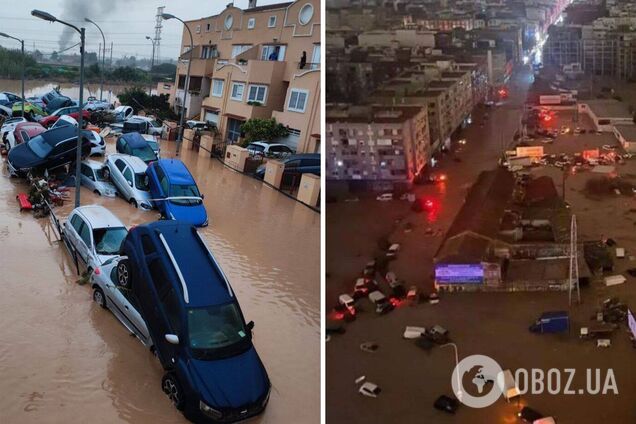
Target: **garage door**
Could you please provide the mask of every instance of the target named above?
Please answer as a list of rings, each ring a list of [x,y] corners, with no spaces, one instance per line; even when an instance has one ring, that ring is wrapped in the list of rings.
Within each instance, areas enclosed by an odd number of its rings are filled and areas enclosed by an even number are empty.
[[[219,123],[219,114],[218,112],[210,111],[206,111],[205,113],[204,120],[208,122],[212,122],[213,123],[218,127]]]
[[[300,138],[300,131],[295,129],[289,128],[289,132],[288,136],[274,141],[285,145],[291,149],[296,153],[298,146]]]

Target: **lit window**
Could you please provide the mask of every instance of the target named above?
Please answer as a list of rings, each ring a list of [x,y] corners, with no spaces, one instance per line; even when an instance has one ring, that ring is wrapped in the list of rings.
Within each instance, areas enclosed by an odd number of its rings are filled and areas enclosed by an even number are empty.
[[[224,80],[220,79],[213,79],[212,92],[212,96],[217,97],[222,97],[223,95]]]
[[[243,99],[243,94],[245,85],[244,83],[240,83],[234,82],[232,85],[231,99],[237,101],[242,101]]]
[[[255,18],[249,18],[247,26],[248,29],[253,29],[255,26]]]
[[[268,22],[268,27],[271,28],[276,26],[276,21],[277,17],[275,16],[270,16]]]
[[[305,111],[308,95],[308,91],[305,90],[291,89],[288,105],[288,110],[291,111],[303,113]]]
[[[263,85],[249,85],[248,100],[250,102],[258,102],[264,105],[266,99],[267,87]]]

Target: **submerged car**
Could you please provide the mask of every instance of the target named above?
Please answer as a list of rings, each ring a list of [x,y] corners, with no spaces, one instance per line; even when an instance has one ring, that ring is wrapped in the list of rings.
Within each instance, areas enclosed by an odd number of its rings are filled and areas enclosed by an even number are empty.
[[[24,105],[24,109],[25,115],[28,115],[32,117],[39,116],[46,116],[47,112],[43,109],[38,106],[37,105],[27,101]],[[22,100],[14,103],[12,107],[12,111],[14,116],[20,116],[22,112]]]
[[[118,256],[122,244],[128,232],[124,224],[111,212],[102,206],[95,205],[75,207],[64,224],[63,233],[65,240],[73,251],[77,253],[77,259],[84,264],[89,274],[109,259]]]
[[[160,144],[157,136],[152,135],[148,134],[142,134],[142,136],[148,143],[154,152],[158,159],[160,156]]]
[[[287,146],[283,144],[276,143],[258,142],[259,141],[248,144],[246,148],[251,155],[256,156],[263,156],[267,157],[280,158],[290,156],[295,152]]]
[[[105,179],[110,179],[117,188],[121,196],[136,208],[140,208],[144,210],[151,210],[152,208],[149,191],[148,180],[146,173],[147,166],[142,160],[137,157],[123,154],[110,154],[105,161],[106,167],[104,171]]]
[[[0,137],[3,143],[6,143],[6,138],[9,133],[14,131],[16,126],[20,123],[29,122],[28,120],[22,117],[16,117],[5,120],[3,124],[0,128]]]
[[[39,121],[43,126],[48,127],[52,126],[61,116],[66,115],[70,116],[76,120],[79,119],[80,108],[77,106],[72,106],[68,107],[64,107],[53,111],[50,115],[43,118]],[[90,112],[86,110],[81,110],[82,117],[85,122],[88,122],[90,118]]]
[[[310,153],[308,154],[298,154],[285,157],[282,161],[285,166],[282,179],[282,184],[287,185],[295,182],[299,182],[303,173],[310,173],[320,176],[321,171],[320,162],[320,154],[314,153]],[[264,179],[265,173],[266,165],[260,165],[255,172],[255,176],[260,179]]]
[[[16,125],[14,130],[6,134],[5,148],[9,151],[17,145],[21,144],[28,141],[32,138],[46,131],[44,127],[37,123],[33,122],[21,122]]]
[[[89,155],[92,156],[97,155],[104,156],[106,148],[105,143],[103,139],[96,131],[90,130],[86,130],[87,137],[91,143],[91,150]],[[79,124],[77,120],[73,117],[69,115],[63,115],[49,128],[57,128],[63,126],[72,126],[77,128]],[[84,121],[85,124],[88,121]]]
[[[122,253],[125,257],[118,264],[118,281],[122,286],[130,289],[155,345],[157,355],[165,371],[161,387],[176,407],[192,422],[236,422],[260,414],[268,403],[271,384],[264,366],[252,342],[253,322],[246,323],[233,289],[204,240],[193,225],[184,222],[164,220],[138,226],[130,231],[123,244]]]
[[[59,167],[70,163],[76,160],[77,156],[78,140],[76,127],[67,126],[46,131],[32,138],[28,142],[16,146],[10,150],[8,157],[8,166],[10,174],[15,175],[23,176],[32,170],[38,172]],[[85,157],[89,155],[91,148],[91,144],[89,140],[89,135],[86,131],[82,131],[81,151],[80,156]]]
[[[96,269],[90,276],[91,285],[93,289],[93,300],[104,309],[110,310],[117,319],[149,349],[154,350],[153,342],[150,336],[145,322],[138,311],[136,303],[129,289],[121,286],[117,278],[117,267],[121,258],[118,256],[109,259]]]
[[[112,106],[109,102],[103,100],[99,100],[95,98],[89,98],[89,99],[84,105],[83,109],[90,112],[96,111],[109,110],[113,107]]]
[[[177,159],[161,159],[151,164],[146,171],[149,180],[150,192],[156,207],[164,219],[174,219],[188,222],[199,227],[208,226],[208,219],[202,196],[193,177],[183,162]]]
[[[125,154],[137,157],[144,161],[147,164],[156,161],[157,157],[153,149],[140,133],[136,132],[132,132],[121,135],[116,142],[116,151],[119,153]]]
[[[99,162],[91,160],[86,160],[81,162],[81,184],[83,185],[96,194],[101,196],[114,197],[116,196],[117,190],[115,186],[105,177],[105,165]]]

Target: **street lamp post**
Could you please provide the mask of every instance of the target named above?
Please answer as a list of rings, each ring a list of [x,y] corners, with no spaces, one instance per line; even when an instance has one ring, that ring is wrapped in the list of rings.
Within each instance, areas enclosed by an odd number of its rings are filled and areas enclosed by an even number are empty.
[[[189,34],[190,42],[190,48],[187,71],[184,87],[183,102],[180,115],[179,132],[176,143],[176,156],[179,156],[180,149],[183,138],[184,128],[185,107],[187,94],[188,92],[193,51],[193,37],[190,29],[183,20],[171,14],[163,13],[161,17],[165,20],[172,19],[176,19],[183,23]],[[178,80],[177,85],[178,87]]]
[[[454,348],[455,360],[456,364],[455,368],[456,372],[457,386],[457,398],[461,401],[463,393],[461,389],[462,385],[461,384],[458,367],[458,351],[457,346],[456,344],[451,342],[440,346],[441,348],[445,347],[450,346]]]
[[[81,168],[82,138],[83,116],[82,114],[84,101],[83,95],[84,89],[84,67],[85,45],[85,28],[79,28],[73,25],[58,19],[52,15],[46,12],[35,9],[31,11],[31,15],[38,18],[51,22],[58,22],[71,28],[78,32],[80,35],[80,67],[79,100],[80,110],[78,114],[77,145],[76,161],[75,180],[75,207],[80,207],[80,174]]]
[[[21,43],[22,63],[21,72],[21,93],[22,101],[21,103],[22,115],[23,119],[25,115],[25,61],[24,40],[8,35],[4,33],[0,33],[0,37],[4,37],[18,41]]]
[[[105,54],[105,50],[106,46],[105,37],[103,32],[101,28],[95,22],[88,18],[83,19],[89,23],[91,23],[97,27],[97,28],[100,32],[103,40],[102,57],[102,65],[100,71],[100,101],[103,101],[103,88],[104,76]]]
[[[152,52],[151,60],[150,75],[150,80],[151,78],[150,84],[149,95],[152,95],[152,71],[154,67],[155,51],[155,43],[154,39],[146,35],[146,39],[151,41],[153,47]]]

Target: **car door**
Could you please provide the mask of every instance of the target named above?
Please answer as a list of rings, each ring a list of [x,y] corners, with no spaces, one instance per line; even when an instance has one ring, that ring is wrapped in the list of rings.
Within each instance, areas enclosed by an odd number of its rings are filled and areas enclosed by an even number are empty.
[[[285,163],[285,167],[283,175],[282,183],[285,185],[289,185],[297,181],[299,181],[301,160],[299,159],[289,160],[289,161]]]
[[[134,185],[134,175],[131,168],[127,165],[122,174],[124,180],[124,184],[123,184],[126,191],[127,196],[127,200],[128,199],[135,197],[133,189]]]
[[[126,328],[137,336],[144,344],[148,344],[149,338],[145,324],[138,311],[135,307],[134,298],[131,294],[130,289],[119,286],[117,282],[117,266],[114,266],[109,274],[110,282],[106,288],[107,290],[106,295],[112,305],[111,310],[116,317],[123,323]]]
[[[117,141],[116,144],[116,151],[119,153],[124,153],[124,148],[125,142],[121,136]]]
[[[66,239],[71,246],[73,250],[77,251],[79,242],[81,243],[80,235],[80,230],[84,222],[82,218],[76,212],[72,212],[68,219],[65,223],[65,235]]]
[[[155,171],[156,179],[155,183],[152,184],[151,189],[151,194],[153,198],[160,199],[164,199],[168,196],[169,186],[168,179],[165,173],[161,167],[158,165],[153,167]],[[166,201],[159,201],[155,202],[157,207],[164,216],[167,214],[167,206]]]
[[[81,180],[91,191],[95,190],[95,186],[96,178],[94,174],[94,170],[89,166],[85,164],[81,164]]]
[[[84,225],[80,229],[79,235],[80,237],[80,243],[78,243],[78,253],[83,262],[89,267],[94,267],[93,248],[92,232],[92,228],[89,222],[84,220]]]
[[[126,168],[126,163],[121,159],[115,159],[114,164],[116,169],[115,172],[111,172],[111,174],[113,181],[119,189],[125,198],[127,192],[126,189],[126,183],[123,177],[123,172]]]

